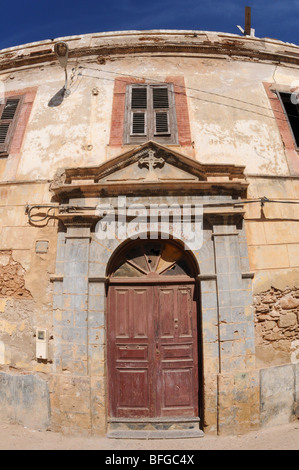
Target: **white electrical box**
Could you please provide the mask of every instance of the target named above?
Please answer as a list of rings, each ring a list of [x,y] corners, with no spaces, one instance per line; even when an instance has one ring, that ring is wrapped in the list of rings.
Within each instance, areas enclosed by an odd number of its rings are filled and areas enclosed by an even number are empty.
[[[37,329],[36,332],[36,358],[39,359],[48,359],[48,330],[44,329]]]

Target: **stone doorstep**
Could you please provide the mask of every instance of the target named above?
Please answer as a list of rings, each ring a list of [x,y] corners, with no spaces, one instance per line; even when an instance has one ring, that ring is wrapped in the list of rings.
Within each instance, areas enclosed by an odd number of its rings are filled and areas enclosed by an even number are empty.
[[[145,440],[154,439],[173,439],[196,438],[200,438],[204,437],[204,432],[198,429],[196,430],[179,430],[161,431],[163,430],[155,431],[128,431],[124,430],[120,431],[112,431],[107,434],[107,438],[114,439],[141,439]]]
[[[134,418],[110,418],[109,422],[109,426],[107,434],[107,438],[122,439],[171,439],[204,437],[204,433],[199,428],[199,418],[160,418],[142,418],[138,419]]]

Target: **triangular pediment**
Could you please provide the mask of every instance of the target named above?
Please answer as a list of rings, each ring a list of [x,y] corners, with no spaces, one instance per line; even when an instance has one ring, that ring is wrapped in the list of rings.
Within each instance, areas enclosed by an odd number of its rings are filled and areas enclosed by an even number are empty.
[[[99,172],[96,178],[97,182],[107,183],[118,182],[170,182],[199,181],[205,179],[203,169],[198,167],[195,162],[187,157],[180,156],[161,146],[159,146],[151,141],[140,148],[134,149],[135,151],[121,155],[106,168],[99,168]]]
[[[145,193],[149,191],[166,191],[170,194],[183,188],[186,193],[190,191],[207,190],[212,187],[218,188],[238,188],[239,192],[247,186],[244,174],[244,166],[221,164],[204,164],[172,149],[150,141],[144,144],[126,151],[96,167],[90,167],[72,168],[61,170],[57,173],[51,185],[51,189],[59,199],[75,192],[86,194],[124,194]]]

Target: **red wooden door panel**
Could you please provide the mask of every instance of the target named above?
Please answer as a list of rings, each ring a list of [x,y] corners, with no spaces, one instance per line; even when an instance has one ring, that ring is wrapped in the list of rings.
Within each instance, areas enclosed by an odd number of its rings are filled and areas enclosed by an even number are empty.
[[[108,305],[108,363],[110,416],[120,417],[198,416],[198,376],[196,307],[193,284],[171,285],[136,285],[113,285],[109,286]]]
[[[111,416],[120,417],[139,417],[150,416],[153,412],[153,403],[151,382],[150,351],[151,326],[152,308],[152,296],[151,287],[125,286],[111,286],[109,290],[108,303],[108,362],[110,409]]]
[[[198,370],[197,347],[196,304],[194,298],[194,285],[173,285],[168,287],[157,286],[156,315],[156,321],[158,326],[155,330],[156,354],[156,371],[158,396],[156,407],[158,416],[198,416]]]

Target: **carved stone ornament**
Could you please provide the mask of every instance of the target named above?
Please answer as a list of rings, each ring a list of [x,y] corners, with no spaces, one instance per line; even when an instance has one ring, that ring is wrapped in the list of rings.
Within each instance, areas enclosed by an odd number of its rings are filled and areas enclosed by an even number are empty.
[[[156,179],[154,173],[154,169],[157,167],[161,168],[165,165],[165,160],[161,157],[155,157],[155,151],[151,150],[148,151],[148,156],[142,157],[139,160],[139,165],[140,167],[145,166],[147,167],[149,171],[148,174],[145,179],[150,180]]]

